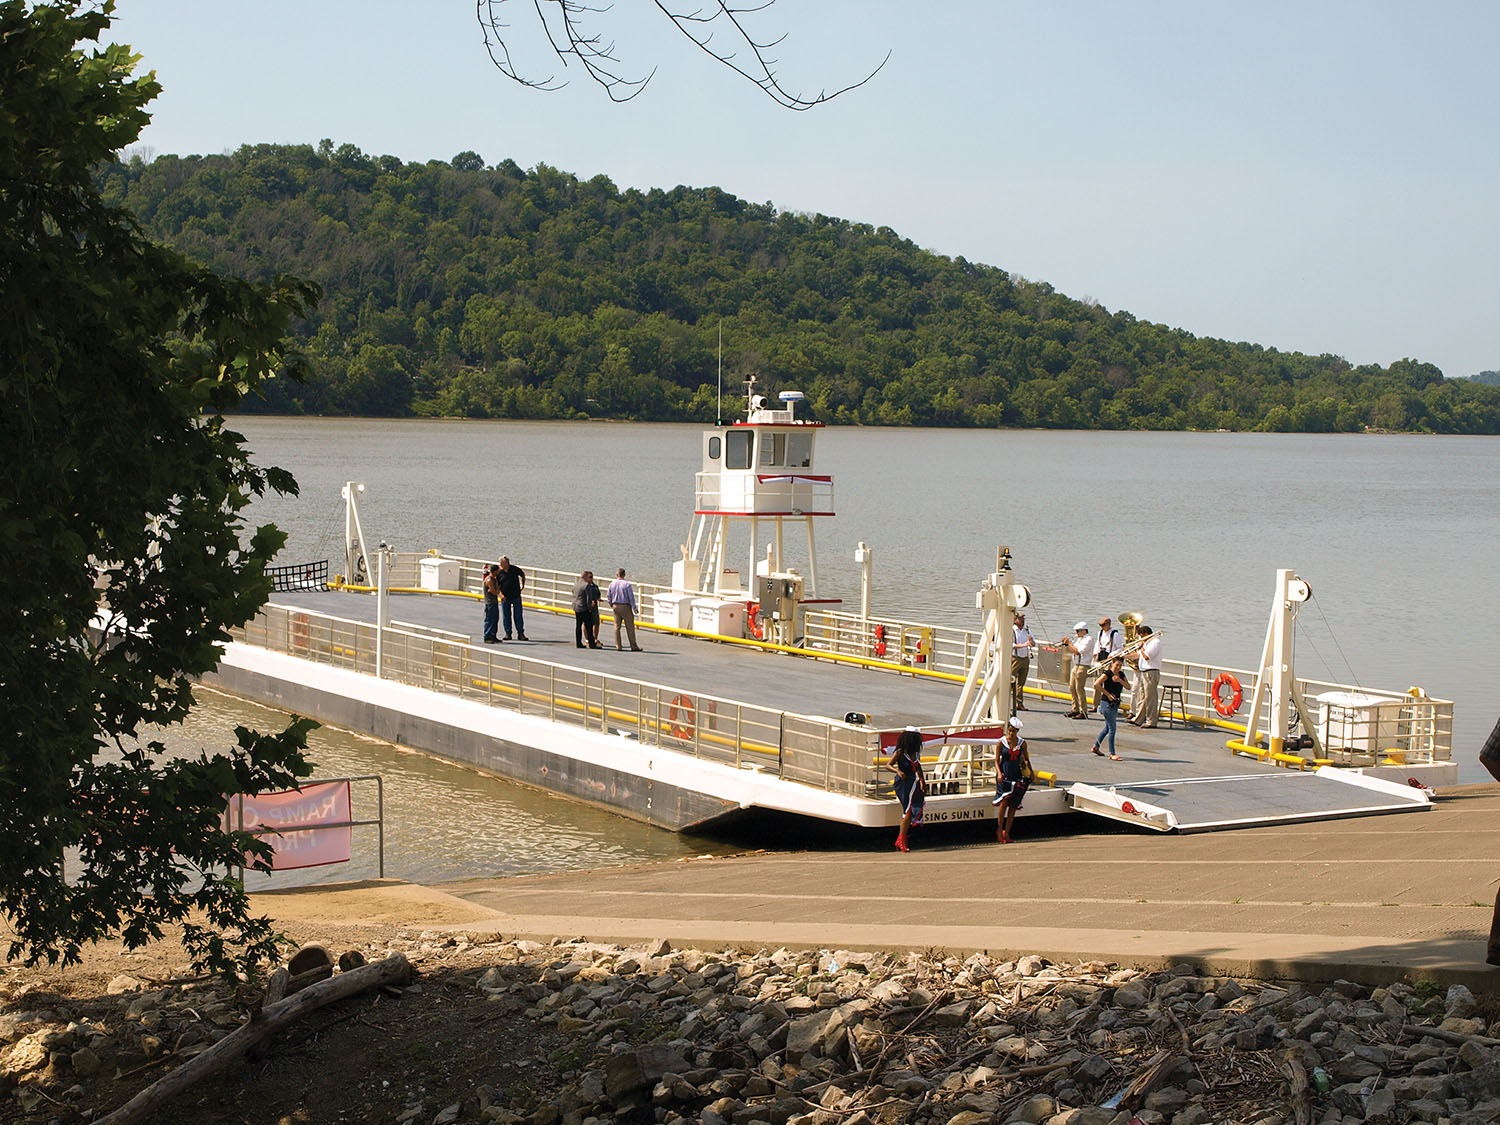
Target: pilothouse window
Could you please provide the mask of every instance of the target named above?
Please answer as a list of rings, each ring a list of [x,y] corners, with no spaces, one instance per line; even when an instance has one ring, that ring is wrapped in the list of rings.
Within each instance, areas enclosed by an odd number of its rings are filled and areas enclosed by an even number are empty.
[[[748,469],[752,467],[752,443],[753,433],[749,430],[731,430],[726,436],[725,468],[730,469]]]
[[[811,466],[812,454],[812,435],[808,433],[793,433],[787,436],[785,465],[792,468],[807,468]]]
[[[721,453],[721,438],[716,435],[709,438],[708,447],[708,455],[710,460],[719,460]]]
[[[785,464],[786,444],[787,436],[782,433],[761,433],[761,443],[760,464],[764,467],[778,467]]]

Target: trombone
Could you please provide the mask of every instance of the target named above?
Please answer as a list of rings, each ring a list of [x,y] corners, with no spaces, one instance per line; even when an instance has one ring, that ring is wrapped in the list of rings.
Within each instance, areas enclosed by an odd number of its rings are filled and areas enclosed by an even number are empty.
[[[1098,659],[1088,667],[1091,674],[1102,674],[1110,660],[1120,656],[1133,668],[1141,650],[1147,642],[1153,639],[1159,639],[1165,636],[1166,630],[1155,630],[1150,634],[1136,639],[1127,643],[1120,649],[1101,659]]]

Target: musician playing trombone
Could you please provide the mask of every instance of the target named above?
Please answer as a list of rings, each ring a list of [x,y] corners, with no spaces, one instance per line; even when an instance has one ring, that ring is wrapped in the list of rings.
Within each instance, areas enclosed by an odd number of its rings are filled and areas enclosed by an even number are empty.
[[[1140,645],[1137,657],[1137,680],[1132,695],[1134,713],[1129,721],[1138,726],[1152,728],[1157,727],[1159,702],[1158,695],[1161,664],[1161,638],[1156,636],[1149,625],[1142,624],[1137,629]]]

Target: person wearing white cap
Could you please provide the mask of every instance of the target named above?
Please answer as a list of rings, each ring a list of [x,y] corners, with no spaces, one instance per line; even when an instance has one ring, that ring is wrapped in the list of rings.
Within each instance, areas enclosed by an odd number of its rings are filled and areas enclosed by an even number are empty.
[[[997,838],[1000,843],[1010,843],[1010,831],[1025,793],[1034,774],[1029,756],[1029,748],[1021,734],[1022,722],[1018,717],[1010,717],[1006,732],[997,740],[996,755],[996,797],[992,803],[998,806]]]
[[[1097,643],[1083,620],[1074,625],[1074,636],[1066,641],[1073,654],[1073,661],[1069,682],[1073,706],[1066,716],[1072,719],[1086,719],[1089,710],[1086,688],[1090,668]]]

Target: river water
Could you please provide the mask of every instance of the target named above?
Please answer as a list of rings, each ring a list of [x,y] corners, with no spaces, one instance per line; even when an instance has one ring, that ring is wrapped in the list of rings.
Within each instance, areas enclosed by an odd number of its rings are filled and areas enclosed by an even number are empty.
[[[858,542],[873,548],[872,612],[975,628],[974,591],[993,567],[998,544],[1010,546],[1016,577],[1033,591],[1029,625],[1044,640],[1059,639],[1076,620],[1136,611],[1165,635],[1165,656],[1251,668],[1260,657],[1276,568],[1294,568],[1314,590],[1297,623],[1297,671],[1313,678],[1399,690],[1413,684],[1455,702],[1455,753],[1465,782],[1487,779],[1473,760],[1498,711],[1479,641],[1500,615],[1493,561],[1500,556],[1500,440],[1404,435],[1306,435],[829,428],[819,433],[815,471],[834,474],[837,516],[818,525],[819,594],[859,606]],[[233,420],[260,462],[288,468],[301,484],[300,498],[264,498],[251,512],[289,532],[284,562],[329,558],[341,569],[344,480],[366,483],[361,509],[366,537],[398,548],[492,558],[506,552],[520,564],[610,574],[619,565],[645,581],[665,581],[689,530],[701,425],[273,418],[244,416]],[[321,773],[386,773],[388,818],[399,805],[410,809],[387,834],[387,874],[426,879],[545,870],[703,852],[711,847],[374,742],[324,730],[315,735]],[[242,721],[245,705],[218,696],[186,736],[207,741]]]

